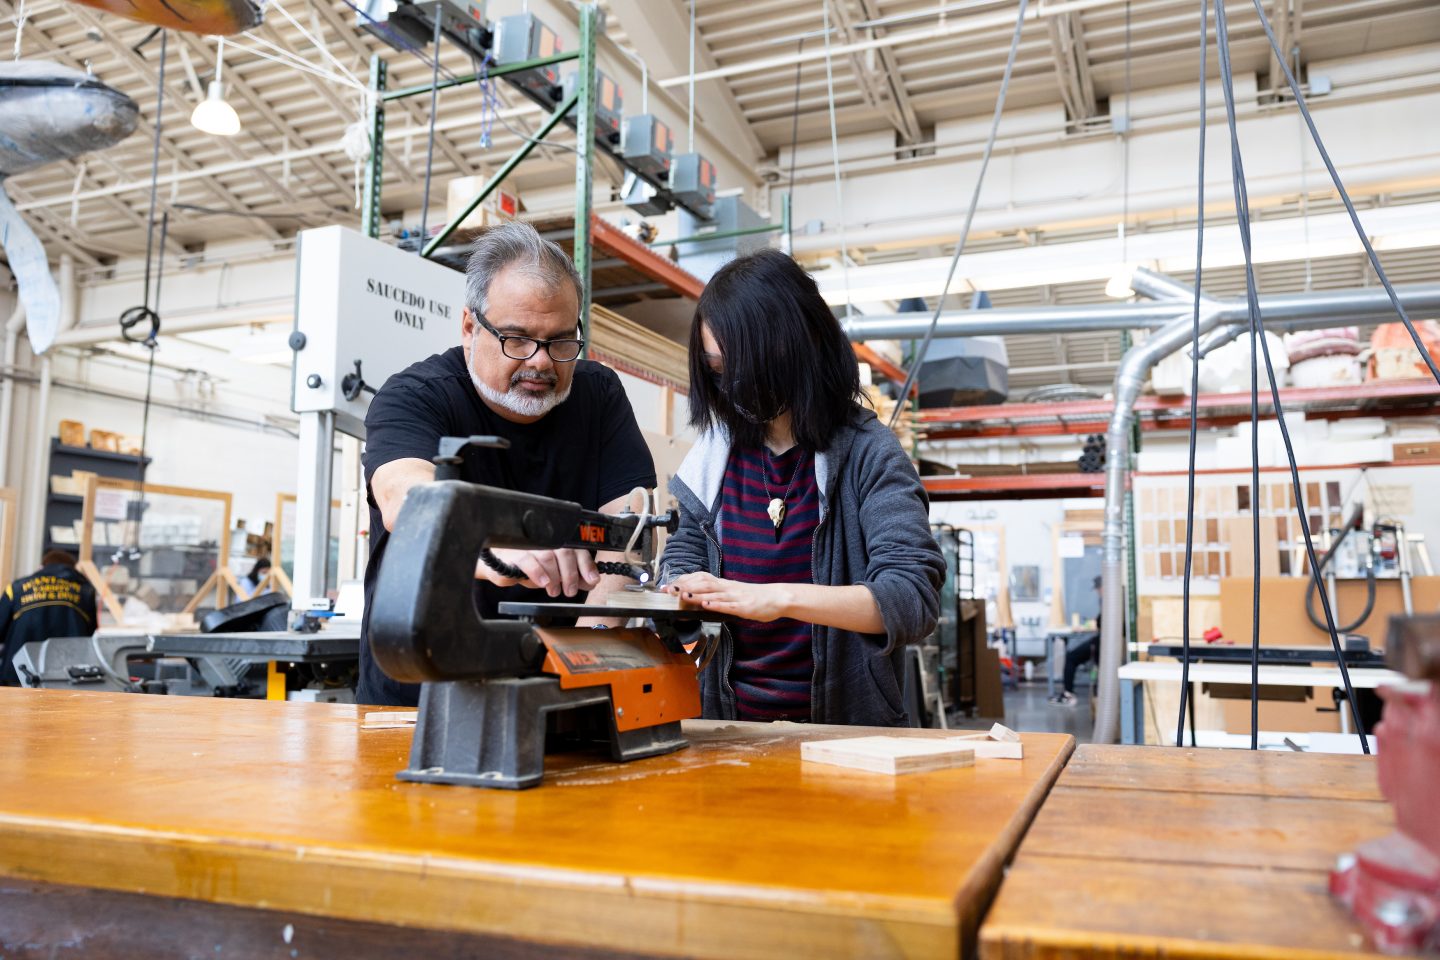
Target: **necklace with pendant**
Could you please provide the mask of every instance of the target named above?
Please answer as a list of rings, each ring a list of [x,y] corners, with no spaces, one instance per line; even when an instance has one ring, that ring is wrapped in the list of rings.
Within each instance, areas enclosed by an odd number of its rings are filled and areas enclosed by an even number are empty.
[[[771,463],[767,447],[762,444],[762,485],[768,500],[767,513],[773,524],[776,543],[780,538],[786,513],[786,502],[797,479],[805,458],[804,453],[800,454],[790,480],[781,497],[773,497],[768,484],[768,477],[771,467]]]

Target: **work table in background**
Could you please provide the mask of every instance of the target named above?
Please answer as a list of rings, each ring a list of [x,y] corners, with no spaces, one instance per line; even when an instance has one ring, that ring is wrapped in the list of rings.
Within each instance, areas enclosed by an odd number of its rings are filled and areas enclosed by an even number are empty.
[[[973,938],[1009,859],[1074,746],[1068,735],[1025,734],[1025,760],[977,760],[973,767],[891,777],[800,762],[801,741],[866,733],[855,728],[686,721],[689,749],[620,766],[592,753],[553,757],[541,787],[519,792],[402,783],[393,775],[407,763],[410,729],[363,730],[354,706],[0,689],[0,859],[0,947],[81,941],[111,954],[187,955],[211,944],[224,955],[319,956],[529,955],[538,942],[572,955],[956,957]],[[885,731],[900,736],[936,736],[938,731]]]

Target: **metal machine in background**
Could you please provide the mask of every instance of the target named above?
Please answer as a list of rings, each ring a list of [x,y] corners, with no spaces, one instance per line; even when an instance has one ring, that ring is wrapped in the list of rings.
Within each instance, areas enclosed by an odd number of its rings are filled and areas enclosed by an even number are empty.
[[[423,684],[408,768],[398,775],[410,781],[519,789],[537,785],[543,777],[545,750],[566,744],[604,744],[615,761],[640,759],[684,748],[679,721],[700,715],[697,657],[682,644],[682,631],[698,635],[698,622],[730,619],[706,612],[554,603],[501,605],[500,612],[523,619],[486,621],[478,615],[473,598],[475,559],[491,548],[578,549],[622,552],[633,578],[653,588],[657,529],[674,529],[679,519],[673,512],[607,515],[564,501],[458,481],[459,457],[465,447],[504,447],[496,437],[442,439],[436,482],[412,489],[397,517],[374,595],[369,637],[376,663],[395,680]],[[583,617],[650,617],[653,627],[592,629],[561,625]]]
[[[184,696],[216,696],[239,697],[255,695],[243,664],[211,656],[180,659],[151,650],[149,637],[142,635],[112,636],[95,635],[83,637],[59,637],[25,644],[13,659],[22,686],[37,689],[92,690]]]
[[[1397,519],[1379,518],[1367,529],[1364,523],[1364,506],[1358,504],[1340,528],[1327,531],[1328,548],[1318,561],[1338,633],[1344,634],[1359,630],[1370,617],[1375,605],[1377,579],[1399,579],[1405,615],[1413,615],[1415,611],[1412,592],[1413,562],[1416,555],[1428,572],[1432,572],[1429,555],[1425,550],[1423,536],[1408,535],[1404,524]],[[1349,614],[1339,610],[1337,580],[1364,578],[1367,585],[1365,606],[1353,620],[1345,621]],[[1321,630],[1328,630],[1324,618],[1315,610],[1316,583],[1311,577],[1306,594],[1306,613],[1311,623]]]
[[[1379,689],[1385,704],[1382,722],[1376,729],[1379,785],[1394,811],[1395,832],[1362,845],[1352,853],[1342,856],[1330,880],[1330,892],[1353,912],[1379,951],[1393,955],[1440,950],[1440,817],[1436,817],[1436,797],[1440,795],[1440,614],[1391,618],[1386,646],[1389,665],[1409,677],[1409,682]]]

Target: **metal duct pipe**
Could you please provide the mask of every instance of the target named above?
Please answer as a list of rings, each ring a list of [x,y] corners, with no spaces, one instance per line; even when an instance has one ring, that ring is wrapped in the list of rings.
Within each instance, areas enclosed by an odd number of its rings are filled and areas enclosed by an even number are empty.
[[[23,301],[18,298],[8,320],[5,325],[3,353],[4,380],[0,385],[0,486],[7,485],[9,454],[12,439],[12,424],[15,386],[14,375],[17,358],[19,336],[24,327],[26,315]]]
[[[1187,305],[1193,304],[1194,292],[1193,288],[1162,274],[1143,267],[1138,267],[1131,270],[1126,280],[1131,291],[1156,301],[1181,301]],[[1202,294],[1202,301],[1208,301],[1212,299]]]
[[[948,311],[942,314],[935,333],[937,337],[1050,334],[1115,330],[1159,329],[1179,318],[1190,319],[1192,292],[1185,292],[1183,300],[1056,307],[1014,308]],[[1294,330],[1362,322],[1383,322],[1394,317],[1393,309],[1383,288],[1351,290],[1261,296],[1260,306],[1267,330]],[[842,323],[851,341],[879,339],[917,339],[924,336],[930,321],[923,313],[860,315]],[[1408,311],[1440,314],[1440,284],[1423,284],[1396,288]],[[1204,297],[1201,306],[1215,309],[1224,323],[1242,323],[1248,328],[1248,309],[1244,297],[1213,299]]]
[[[1094,743],[1114,743],[1118,732],[1118,671],[1124,652],[1126,531],[1124,524],[1124,500],[1129,480],[1130,434],[1135,415],[1133,407],[1154,364],[1187,344],[1193,334],[1192,315],[1172,322],[1126,352],[1117,371],[1114,388],[1115,405],[1107,432],[1107,479],[1104,498],[1102,610],[1096,721],[1093,732]],[[1381,319],[1395,316],[1384,289],[1319,292],[1261,298],[1261,313],[1268,328],[1295,329],[1321,327],[1365,317]],[[1248,310],[1242,297],[1215,303],[1201,302],[1200,336],[1243,318],[1248,330]],[[1399,287],[1396,291],[1407,311],[1418,313],[1440,310],[1440,284]]]
[[[1153,329],[1162,327],[1182,314],[1186,307],[1175,303],[1118,303],[1062,307],[1013,308],[953,311],[942,313],[935,332],[935,337],[1048,334],[1112,330]],[[879,339],[918,339],[924,336],[930,325],[930,315],[919,313],[856,316],[841,323],[851,341]]]
[[[1125,561],[1126,538],[1124,504],[1129,478],[1130,434],[1135,415],[1134,406],[1154,365],[1192,340],[1194,320],[1193,313],[1176,319],[1124,354],[1114,382],[1114,406],[1107,431],[1106,470],[1107,476],[1104,499],[1101,626],[1096,719],[1092,737],[1099,743],[1114,743],[1119,727],[1118,669],[1123,658],[1126,572]],[[1202,303],[1199,321],[1201,337],[1222,323],[1220,310]]]

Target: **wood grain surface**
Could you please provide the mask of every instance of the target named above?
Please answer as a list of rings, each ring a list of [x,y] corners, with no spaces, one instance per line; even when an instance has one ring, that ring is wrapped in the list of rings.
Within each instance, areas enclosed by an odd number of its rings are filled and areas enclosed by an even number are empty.
[[[1182,957],[1325,958],[1371,956],[1358,927],[1327,894],[1327,876],[1338,855],[1394,828],[1390,808],[1379,800],[1373,757],[1143,747],[1083,746],[1078,748],[1029,832],[980,933],[980,951],[985,960],[1037,960],[1041,958]]]
[[[352,706],[3,689],[0,706],[0,876],[327,917],[631,952],[695,956],[956,956],[973,937],[1006,863],[1074,745],[1067,735],[1025,735],[1025,760],[979,760],[971,767],[894,778],[800,763],[800,741],[864,734],[864,728],[686,722],[689,749],[620,766],[592,753],[553,757],[541,788],[516,792],[404,783],[393,776],[406,763],[411,731],[361,729],[361,711]]]

